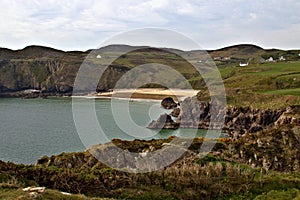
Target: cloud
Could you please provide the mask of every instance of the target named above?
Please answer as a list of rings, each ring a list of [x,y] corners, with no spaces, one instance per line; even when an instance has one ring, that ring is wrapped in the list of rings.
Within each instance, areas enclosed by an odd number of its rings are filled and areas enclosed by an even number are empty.
[[[297,0],[277,1],[273,0],[267,1],[255,0],[251,1],[233,0],[228,1],[214,0],[210,1],[176,0],[149,0],[143,1],[133,0],[129,1],[89,0],[85,1],[73,0],[60,1],[50,0],[37,1],[31,0],[26,1],[16,0],[2,0],[0,4],[0,35],[1,41],[0,46],[16,49],[25,47],[27,45],[35,44],[46,45],[66,50],[95,48],[103,41],[111,36],[121,32],[144,27],[153,27],[164,28],[178,31],[192,38],[205,48],[218,48],[232,44],[243,43],[254,43],[265,47],[298,48],[300,43],[300,31],[299,27],[300,23],[300,4]]]

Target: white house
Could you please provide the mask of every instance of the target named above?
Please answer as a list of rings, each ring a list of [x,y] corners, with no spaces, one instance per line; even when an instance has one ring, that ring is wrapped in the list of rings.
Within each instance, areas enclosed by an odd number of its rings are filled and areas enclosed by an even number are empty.
[[[273,58],[274,57],[268,57],[270,58],[266,59],[266,62],[275,62]]]
[[[246,62],[248,63],[244,63],[240,62],[239,65],[241,67],[249,66],[247,65],[250,63]]]
[[[282,56],[280,56],[279,61],[285,61],[286,59]]]

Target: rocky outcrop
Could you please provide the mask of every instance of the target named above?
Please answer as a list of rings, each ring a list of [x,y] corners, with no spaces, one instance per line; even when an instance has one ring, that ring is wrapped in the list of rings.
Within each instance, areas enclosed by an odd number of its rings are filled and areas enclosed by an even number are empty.
[[[178,117],[180,113],[180,108],[175,108],[175,110],[174,108],[170,114],[172,117]]]
[[[268,110],[251,109],[250,107],[244,108],[232,107],[228,107],[227,110],[224,127],[223,130],[229,133],[233,136],[236,137],[239,135],[246,133],[253,133],[258,131],[275,126],[280,117],[285,113],[286,109],[271,110],[267,109]]]
[[[210,125],[211,115],[212,117],[212,111],[218,113],[214,113],[214,116],[221,116],[223,113],[225,118],[222,130],[228,133],[232,137],[236,138],[246,133],[252,133],[260,131],[266,129],[288,124],[300,124],[300,116],[299,114],[300,106],[296,106],[285,108],[273,110],[268,109],[264,110],[256,109],[251,109],[250,107],[238,108],[240,107],[231,106],[227,107],[225,111],[218,108],[218,105],[205,101],[200,101],[195,97],[188,97],[182,102],[180,107],[173,110],[171,114],[174,117],[178,116],[176,122],[173,122],[170,116],[165,115],[163,116],[169,120],[168,126],[162,126],[163,122],[165,119],[161,116],[159,120],[151,122],[148,128],[163,128],[167,129],[186,128],[191,128],[208,129]]]
[[[165,109],[173,109],[177,107],[177,104],[172,97],[167,97],[163,99],[161,103],[161,106]]]
[[[253,167],[262,167],[266,170],[287,171],[300,171],[300,161],[299,159],[300,153],[299,149],[300,143],[299,125],[282,125],[273,129],[260,132],[255,134],[251,133],[247,133],[233,144],[232,143],[232,148],[229,154],[234,155],[233,157],[236,161],[245,163]]]
[[[185,139],[171,137],[167,139],[153,140],[146,141],[142,140],[126,141],[118,139],[114,139],[110,142],[105,144],[94,145],[84,152],[72,153],[63,153],[59,155],[49,157],[45,156],[38,160],[36,165],[46,167],[56,167],[70,169],[87,169],[87,168],[100,170],[104,168],[108,165],[111,167],[119,169],[126,169],[138,172],[137,170],[143,171],[147,171],[152,168],[154,171],[159,166],[165,162],[167,163],[171,160],[175,161],[183,155],[194,154],[191,152],[187,153],[184,145],[187,144]]]
[[[196,97],[188,97],[181,103],[180,112],[179,114],[176,122],[180,123],[180,127],[185,128],[196,128],[200,127],[201,128],[208,127],[210,118],[210,112],[209,114],[210,107],[210,103],[208,102],[202,101],[198,101]]]
[[[31,165],[14,164],[10,162],[0,162],[0,168],[2,181],[1,189],[5,191],[20,188],[19,182],[22,187],[33,186],[43,186],[36,188],[29,187],[22,191],[38,190],[46,188],[59,190],[70,193],[78,193],[93,196],[124,198],[124,192],[133,191],[129,199],[140,195],[140,200],[146,196],[139,193],[149,187],[149,196],[151,196],[155,188],[159,188],[157,199],[164,193],[177,192],[173,195],[181,199],[199,199],[199,194],[205,199],[213,199],[218,193],[220,198],[224,198],[224,194],[229,194],[232,198],[231,191],[240,196],[241,192],[241,185],[247,186],[243,191],[246,195],[252,187],[257,190],[260,183],[264,187],[288,185],[295,187],[300,184],[298,178],[300,170],[299,152],[300,140],[299,126],[284,125],[277,129],[265,130],[256,134],[248,133],[237,139],[219,138],[211,151],[204,157],[198,152],[203,144],[213,140],[201,138],[192,139],[190,145],[184,146],[186,140],[174,137],[156,140],[136,140],[132,141],[114,140],[108,143],[94,146],[85,152],[67,153],[41,158],[35,166]],[[115,169],[130,169],[134,172],[145,169],[155,169],[155,164],[164,165],[161,169],[147,173],[130,173]],[[166,159],[177,160],[168,165]],[[183,153],[181,157],[175,157],[177,152]],[[105,166],[105,162],[116,165]],[[130,152],[132,157],[125,155]],[[275,170],[267,174],[268,170]],[[217,192],[212,196],[210,192]],[[188,194],[182,191],[189,190]],[[207,187],[212,189],[207,192]],[[96,157],[101,156],[99,161]],[[195,194],[192,198],[190,194]],[[183,196],[178,196],[183,193]]]
[[[161,115],[158,119],[159,120],[154,121],[154,119],[148,126],[148,128],[153,129],[177,129],[179,127],[179,123],[173,121],[170,115],[166,114]]]
[[[194,164],[187,161],[192,157],[199,158],[197,154],[204,141],[208,142],[210,141],[203,138],[196,138],[190,141],[189,145],[185,145],[187,140],[175,137],[171,137],[167,139],[149,140],[140,140],[126,141],[118,139],[114,139],[109,143],[92,146],[86,152],[66,153],[49,157],[45,156],[38,160],[36,166],[65,168],[68,169],[95,169],[100,170],[107,167],[104,163],[100,162],[100,160],[111,163],[115,163],[118,168],[128,167],[132,169],[137,169],[138,159],[148,156],[154,159],[150,152],[156,152],[160,157],[165,153],[166,159],[171,156],[169,150],[181,149],[188,152],[178,159],[187,164]],[[254,167],[262,167],[267,170],[288,171],[300,171],[299,149],[300,143],[300,126],[283,125],[283,126],[269,130],[265,130],[256,134],[250,133],[243,134],[245,135],[237,139],[225,138],[219,138],[210,153],[225,160],[248,164]],[[1,169],[6,171],[9,167],[9,163],[0,163]],[[131,152],[131,157],[127,156],[125,152]],[[121,166],[126,162],[127,166]],[[176,161],[173,165],[179,164]],[[177,148],[169,148],[172,146]],[[102,159],[97,159],[97,157]]]

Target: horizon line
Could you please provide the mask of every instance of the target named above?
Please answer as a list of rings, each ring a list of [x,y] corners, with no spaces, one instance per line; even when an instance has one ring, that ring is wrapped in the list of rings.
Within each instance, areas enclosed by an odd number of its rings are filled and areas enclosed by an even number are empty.
[[[214,48],[209,48],[191,49],[187,50],[171,47],[161,47],[145,45],[140,45],[120,44],[108,44],[108,45],[97,48],[89,48],[80,50],[75,48],[71,50],[66,48],[52,47],[54,46],[39,44],[34,44],[28,45],[22,48],[13,48],[0,46],[0,49],[6,49],[14,51],[21,51],[29,47],[43,47],[52,49],[60,51],[67,52],[77,51],[84,52],[102,48],[110,46],[116,46],[120,45],[121,46],[140,47],[144,47],[161,48],[173,49],[177,50],[186,51],[195,51],[199,50],[212,51],[220,50],[231,47],[238,46],[247,45],[251,46],[255,46],[261,48],[265,50],[282,50],[286,51],[290,50],[300,50],[300,46],[298,49],[296,48],[290,48],[272,47],[263,47],[259,45],[252,43],[234,43],[222,47]]]

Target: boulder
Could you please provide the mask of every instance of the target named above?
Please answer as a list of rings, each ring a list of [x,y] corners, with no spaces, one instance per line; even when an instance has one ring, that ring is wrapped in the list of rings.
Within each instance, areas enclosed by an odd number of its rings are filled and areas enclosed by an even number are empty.
[[[174,122],[171,117],[171,116],[167,114],[164,114],[160,116],[156,121],[154,119],[148,126],[148,128],[153,129],[178,129],[179,127],[179,123]]]
[[[177,104],[172,97],[167,97],[163,99],[161,103],[161,106],[165,109],[173,109],[177,107]]]
[[[180,113],[180,108],[177,108],[173,109],[173,111],[169,114],[173,117],[178,117]]]
[[[62,93],[72,92],[73,91],[73,87],[69,85],[65,84],[63,84],[59,86],[57,90]]]

